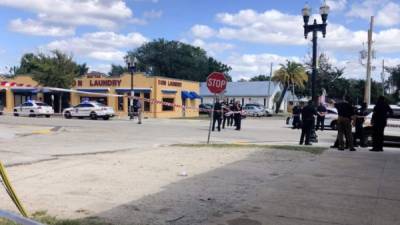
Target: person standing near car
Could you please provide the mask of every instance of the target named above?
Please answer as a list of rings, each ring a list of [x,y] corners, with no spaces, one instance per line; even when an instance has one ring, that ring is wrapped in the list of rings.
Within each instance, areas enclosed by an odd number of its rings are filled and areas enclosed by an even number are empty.
[[[383,152],[384,130],[387,124],[387,118],[392,115],[393,115],[393,111],[390,107],[386,102],[385,98],[381,95],[378,99],[377,103],[374,108],[372,117],[371,122],[373,130],[373,148],[369,151]]]
[[[345,149],[344,142],[344,136],[346,139],[346,143],[348,143],[348,146],[351,152],[356,150],[353,145],[352,126],[352,122],[354,115],[354,109],[348,97],[346,97],[344,101],[339,103],[336,103],[335,106],[337,108],[338,114],[338,123],[337,121],[338,135],[337,137],[338,141],[338,150],[342,151]]]
[[[311,145],[310,141],[311,131],[314,123],[315,117],[313,116],[317,115],[317,112],[315,108],[312,100],[310,100],[307,105],[308,106],[303,107],[302,112],[301,110],[302,124],[302,128],[300,140],[300,144],[301,146],[304,142],[305,145]]]
[[[317,119],[316,130],[320,129],[322,131],[324,130],[324,126],[325,116],[327,112],[327,110],[325,106],[324,106],[321,102],[317,108]]]
[[[240,101],[237,101],[234,106],[233,110],[234,114],[234,118],[236,129],[234,130],[241,130],[242,111],[242,108],[239,102]]]
[[[141,124],[142,122],[142,106],[140,100],[136,99],[134,99],[133,102],[133,116],[132,118],[133,120],[136,115],[138,118],[138,124]]]
[[[354,142],[355,146],[358,146],[357,140],[359,140],[359,146],[364,147],[366,147],[364,131],[363,125],[365,120],[365,115],[366,117],[368,113],[367,110],[367,105],[364,101],[361,105],[361,107],[355,111],[355,131]]]
[[[301,114],[301,110],[300,106],[296,103],[292,110],[293,121],[292,122],[292,129],[298,129],[302,126],[300,126],[301,121],[300,118]]]
[[[223,116],[222,114],[223,119],[222,124],[222,129],[225,129],[225,125],[226,123],[228,127],[229,125],[229,119],[230,115],[228,115],[229,110],[230,112],[229,106],[227,102],[228,101],[224,101],[222,105],[222,112]]]
[[[217,128],[219,132],[221,129],[222,112],[222,106],[218,99],[216,99],[216,101],[214,105],[213,118],[212,131],[216,130],[215,129],[215,124],[217,121]]]

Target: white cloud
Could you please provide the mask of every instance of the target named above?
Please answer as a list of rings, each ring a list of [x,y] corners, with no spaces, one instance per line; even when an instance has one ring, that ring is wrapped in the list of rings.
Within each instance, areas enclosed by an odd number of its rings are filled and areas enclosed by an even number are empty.
[[[299,62],[301,62],[300,58],[293,56],[287,57],[274,54],[264,53],[266,54],[245,54],[241,55],[235,54],[231,55],[224,63],[232,67],[232,71],[230,73],[234,80],[242,79],[249,79],[254,76],[262,74],[269,74],[270,70],[270,63],[274,63],[273,71],[279,68],[279,64],[285,64],[287,59],[288,60]]]
[[[214,56],[225,51],[234,49],[235,46],[231,44],[227,43],[215,42],[207,42],[203,40],[199,39],[195,39],[192,44],[195,46],[200,47],[205,50],[206,50],[209,55]]]
[[[148,41],[148,39],[139,33],[130,33],[126,35],[119,34],[112,32],[96,32],[94,33],[89,33],[85,34],[81,37],[77,37],[65,40],[54,41],[45,46],[45,49],[50,50],[57,49],[66,52],[70,52],[75,55],[87,57],[99,60],[108,61],[115,61],[122,62],[125,54],[125,50],[137,47]]]
[[[30,32],[30,34],[41,35],[41,30],[54,29],[55,27],[64,26],[69,30],[77,27],[78,26],[93,26],[102,29],[115,29],[123,23],[129,22],[135,19],[130,8],[128,8],[125,2],[121,0],[40,0],[0,0],[0,5],[16,8],[31,12],[36,13],[36,20],[29,19],[26,21],[36,21],[36,26],[40,25],[41,29],[39,29],[38,34]]]
[[[211,28],[205,25],[201,25],[197,24],[192,27],[191,30],[192,33],[195,37],[204,39],[209,38],[215,35],[216,32]]]
[[[400,23],[400,5],[392,2],[389,2],[388,4],[383,7],[380,11],[378,11],[376,18],[376,23],[377,25],[388,26],[392,26],[396,25]]]
[[[41,22],[29,19],[25,20],[25,21],[20,19],[16,19],[11,21],[9,27],[12,31],[31,35],[44,36],[65,36],[74,35],[75,33],[74,29],[70,27],[63,27],[57,26],[45,25]]]
[[[87,66],[89,67],[89,71],[95,71],[103,73],[108,74],[109,71],[110,73],[111,68],[111,64],[96,64],[92,65]]]
[[[375,15],[375,11],[381,4],[385,4],[386,1],[384,0],[364,0],[363,2],[359,3],[353,3],[350,10],[347,14],[347,16],[356,18],[360,18],[364,19],[369,20],[371,16]]]
[[[163,13],[163,11],[161,10],[149,10],[151,11],[146,11],[143,13],[143,17],[149,19],[157,19],[162,17]]]
[[[327,0],[326,2],[328,6],[329,6],[331,11],[341,11],[345,9],[347,5],[347,0]]]

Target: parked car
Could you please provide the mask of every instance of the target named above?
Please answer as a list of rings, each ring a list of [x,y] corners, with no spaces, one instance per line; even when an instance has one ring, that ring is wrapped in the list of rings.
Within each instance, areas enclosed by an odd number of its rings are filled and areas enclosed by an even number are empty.
[[[338,113],[336,108],[327,107],[327,112],[325,116],[324,124],[325,128],[329,127],[330,128],[333,130],[337,130],[337,125]],[[292,126],[293,118],[293,116],[286,118],[286,124],[290,126]]]
[[[400,106],[392,105],[391,106],[391,107],[393,111],[393,115],[388,118],[387,123],[387,127],[385,128],[384,135],[384,145],[389,146],[400,146]],[[372,131],[373,133],[371,122],[373,112],[370,112],[367,116],[364,123],[364,129],[365,139],[367,143],[366,144],[370,146],[372,145]]]
[[[209,114],[213,107],[213,105],[211,104],[206,103],[204,104],[200,104],[199,107],[199,113],[202,114]]]
[[[264,106],[258,103],[248,103],[244,105],[244,107],[249,106],[255,106],[262,109],[265,113],[265,116],[269,117],[273,115],[273,111],[272,109],[268,109],[264,107]]]
[[[109,107],[101,103],[93,101],[86,101],[88,102],[83,102],[74,107],[68,108],[63,111],[63,114],[66,119],[70,119],[74,117],[79,118],[83,118],[88,117],[91,119],[95,120],[98,118],[104,118],[102,119],[107,120],[110,118],[115,116],[115,113],[112,107]]]
[[[14,107],[13,112],[14,116],[28,116],[32,117],[41,116],[49,117],[54,114],[54,111],[52,107],[40,101],[30,100],[18,106]]]
[[[243,107],[243,110],[247,116],[253,116],[258,117],[265,116],[266,114],[264,109],[262,108],[257,107],[257,106],[252,105],[248,106],[248,105]]]

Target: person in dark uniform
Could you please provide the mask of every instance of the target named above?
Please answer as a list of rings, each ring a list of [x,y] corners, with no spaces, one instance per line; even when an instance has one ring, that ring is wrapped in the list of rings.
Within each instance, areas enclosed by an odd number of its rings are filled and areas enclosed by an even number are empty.
[[[240,101],[237,101],[234,106],[234,117],[236,129],[234,130],[240,130],[241,128],[242,112],[242,108],[239,102]]]
[[[292,129],[298,129],[302,126],[300,126],[301,122],[300,118],[301,114],[301,110],[300,106],[296,104],[293,108],[292,110],[293,120],[292,125]]]
[[[388,116],[393,115],[393,112],[389,105],[386,102],[385,98],[381,95],[378,99],[377,103],[374,108],[372,117],[371,122],[373,130],[373,148],[369,151],[383,152],[383,148],[384,130],[387,124],[387,120]]]
[[[226,114],[230,111],[229,106],[227,102],[228,101],[224,101],[222,105],[222,110],[223,116],[222,114],[223,119],[222,124],[222,129],[225,129],[225,125],[226,123],[228,127],[229,125],[229,121],[230,115],[228,115]]]
[[[316,130],[320,129],[322,131],[324,130],[324,126],[325,116],[327,112],[327,110],[325,106],[324,106],[321,102],[317,108],[317,119]]]
[[[231,113],[229,117],[229,121],[228,122],[229,126],[237,126],[233,123],[235,122],[234,116],[234,113]],[[235,101],[234,103],[233,99],[229,105],[229,108],[231,112],[234,112],[235,105]]]
[[[354,145],[357,146],[366,147],[366,143],[365,142],[363,125],[365,120],[365,115],[366,117],[368,113],[367,110],[367,105],[365,102],[361,104],[361,108],[355,110],[355,128]],[[358,145],[357,140],[359,140],[359,144]]]
[[[302,122],[302,128],[300,140],[300,144],[301,146],[304,142],[305,145],[311,145],[310,140],[311,132],[314,122],[315,118],[314,115],[317,115],[317,112],[313,104],[313,102],[311,99],[305,107],[304,107],[301,112]],[[305,137],[305,141],[304,139]]]
[[[217,128],[219,132],[221,129],[222,112],[222,106],[218,99],[217,99],[214,106],[213,116],[213,120],[212,131],[216,130],[215,129],[215,124],[217,121]]]
[[[338,123],[337,121],[338,134],[337,138],[338,142],[338,150],[342,151],[345,149],[344,142],[344,136],[346,139],[346,143],[347,143],[350,150],[350,151],[354,151],[356,150],[353,146],[352,126],[352,122],[354,115],[354,108],[350,102],[350,98],[346,97],[346,100],[342,102],[334,104],[337,109],[338,113]]]

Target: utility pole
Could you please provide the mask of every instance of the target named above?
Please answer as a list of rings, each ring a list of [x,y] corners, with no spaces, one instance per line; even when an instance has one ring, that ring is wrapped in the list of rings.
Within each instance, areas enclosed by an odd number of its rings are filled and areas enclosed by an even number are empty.
[[[382,70],[381,74],[382,88],[382,96],[386,95],[385,94],[385,73],[384,69],[385,70],[384,66],[384,62],[386,61],[382,60]]]
[[[267,104],[267,108],[268,110],[270,105],[269,103],[271,99],[270,88],[272,80],[272,70],[273,64],[271,61],[270,68],[270,75],[268,85],[268,99]]]
[[[371,16],[370,27],[370,28],[368,31],[368,39],[367,66],[367,72],[365,86],[364,102],[368,103],[366,104],[369,105],[370,105],[371,95],[370,97],[371,91],[371,66],[372,48],[372,40],[373,28],[374,16]]]

